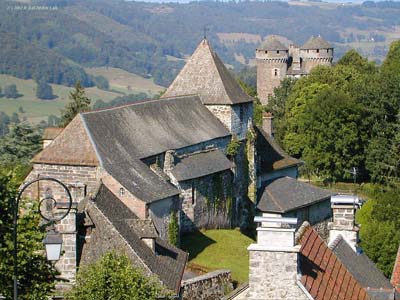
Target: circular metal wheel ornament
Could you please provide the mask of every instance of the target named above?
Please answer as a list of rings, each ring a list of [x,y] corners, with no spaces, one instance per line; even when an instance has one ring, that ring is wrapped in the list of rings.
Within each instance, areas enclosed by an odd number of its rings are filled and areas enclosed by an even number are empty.
[[[57,222],[65,218],[69,213],[72,207],[72,197],[70,192],[68,188],[65,184],[58,180],[54,178],[48,177],[40,177],[29,182],[24,185],[20,191],[17,198],[20,199],[23,193],[28,187],[37,182],[42,181],[51,181],[56,183],[61,186],[64,190],[67,196],[67,200],[65,203],[63,200],[63,212],[61,213],[53,214],[52,211],[57,208],[57,201],[54,197],[50,195],[46,195],[44,198],[39,201],[38,211],[42,218],[50,222]],[[45,206],[45,209],[42,207]],[[47,211],[51,211],[50,213]]]

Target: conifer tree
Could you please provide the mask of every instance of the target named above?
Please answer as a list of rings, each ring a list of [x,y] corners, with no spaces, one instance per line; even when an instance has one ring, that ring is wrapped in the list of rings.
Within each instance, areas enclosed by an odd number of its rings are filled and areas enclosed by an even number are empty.
[[[87,97],[84,89],[79,82],[75,86],[75,90],[70,93],[69,97],[72,102],[68,103],[64,110],[62,110],[61,120],[59,126],[62,127],[66,127],[78,113],[86,111],[90,109],[91,100]]]

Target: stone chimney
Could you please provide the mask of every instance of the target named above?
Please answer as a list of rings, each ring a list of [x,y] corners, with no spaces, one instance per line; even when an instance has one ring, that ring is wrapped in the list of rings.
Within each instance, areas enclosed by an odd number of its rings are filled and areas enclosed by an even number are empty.
[[[357,250],[358,236],[358,232],[359,228],[355,224],[355,214],[360,205],[360,201],[357,195],[335,195],[331,197],[331,207],[333,211],[333,222],[329,223],[328,227],[329,229],[329,243],[330,245],[340,234],[352,248],[355,252]]]
[[[264,112],[262,118],[262,129],[268,134],[269,134],[272,138],[274,134],[273,123],[273,118],[272,113],[268,112]]]
[[[249,283],[249,288],[246,300],[262,300],[279,299],[294,300],[303,299],[303,293],[297,284],[298,264],[300,246],[295,245],[295,227],[297,223],[297,218],[285,218],[255,217],[255,222],[262,224],[257,229],[257,243],[249,246],[248,248],[250,260]],[[280,223],[280,227],[275,226]]]
[[[170,171],[171,171],[175,164],[175,155],[174,157],[175,151],[173,150],[167,150],[165,153],[164,161],[163,172],[168,175],[170,175]]]

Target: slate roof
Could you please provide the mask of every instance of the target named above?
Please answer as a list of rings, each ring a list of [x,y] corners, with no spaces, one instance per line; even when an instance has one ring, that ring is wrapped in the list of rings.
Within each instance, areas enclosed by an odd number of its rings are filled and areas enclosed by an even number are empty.
[[[92,166],[98,166],[99,162],[98,158],[88,135],[81,117],[77,116],[63,129],[62,134],[57,135],[55,139],[44,149],[35,156],[32,160],[33,163],[39,163],[56,164],[69,165]]]
[[[257,151],[260,155],[260,164],[261,172],[263,173],[287,168],[297,166],[304,162],[292,157],[285,152],[276,142],[273,138],[260,127],[255,127],[257,135],[257,144],[256,142]]]
[[[42,140],[54,140],[63,130],[63,128],[53,127],[48,127],[50,128],[45,128],[43,133]]]
[[[134,230],[137,235],[142,239],[143,238],[157,238],[158,236],[156,229],[152,220],[132,219],[127,219],[126,222],[132,230]]]
[[[165,99],[146,101],[109,109],[84,113],[82,116],[94,142],[102,157],[103,151],[110,152],[117,151],[118,155],[129,158],[131,152],[136,157],[140,159],[159,154],[171,149],[178,149],[210,140],[231,135],[222,124],[201,102],[198,96],[191,95]]]
[[[171,171],[174,176],[178,181],[182,181],[200,177],[230,169],[232,165],[231,161],[227,159],[225,155],[221,151],[217,150],[212,151],[199,153],[191,155],[182,159],[176,165]]]
[[[227,69],[218,56],[211,47],[208,40],[204,39],[198,46],[191,57],[164,94],[162,98],[190,94],[195,94],[199,95],[203,104],[214,104],[231,105],[250,102],[254,100],[244,92]]]
[[[284,213],[319,202],[329,199],[332,194],[332,192],[316,187],[289,177],[279,177],[268,182],[263,191],[257,206],[258,209],[264,212]]]
[[[137,233],[140,229],[132,230],[132,226],[136,225],[140,226],[140,222],[131,222],[138,217],[105,186],[101,185],[95,198],[94,204],[113,225],[134,250],[135,252],[154,274],[156,274],[163,283],[171,290],[177,293],[179,292],[181,281],[188,255],[183,251],[167,243],[159,238],[156,238],[156,254],[142,241]]]
[[[285,51],[289,49],[273,35],[269,35],[266,40],[259,46],[258,50],[269,50],[267,51],[283,50]]]
[[[114,108],[91,112],[83,113],[82,117],[105,170],[133,194],[145,202],[151,202],[180,194],[175,187],[158,176],[146,165],[140,160],[166,151],[170,149],[177,149],[219,138],[229,136],[229,132],[222,124],[201,102],[198,96],[184,96],[180,97],[148,101]]]
[[[355,300],[370,300],[370,297],[346,266],[325,243],[314,229],[310,225],[302,227],[304,231],[300,235],[299,244],[301,245],[300,252],[301,253],[300,260],[301,283],[315,300],[328,300],[332,299]]]
[[[358,281],[361,286],[365,288],[372,299],[381,300],[388,300],[393,299],[393,287],[389,281],[363,251],[359,254],[355,253],[345,240],[340,235],[330,246],[330,248],[353,276]]]
[[[307,49],[311,50],[318,49],[330,49],[334,47],[328,42],[320,36],[317,37],[313,37],[313,36],[308,40],[307,40],[303,46],[300,48],[307,50]]]

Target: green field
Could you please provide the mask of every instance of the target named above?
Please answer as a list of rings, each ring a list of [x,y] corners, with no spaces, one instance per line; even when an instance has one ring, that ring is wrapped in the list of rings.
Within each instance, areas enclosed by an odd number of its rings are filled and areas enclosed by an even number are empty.
[[[34,80],[24,80],[8,75],[0,74],[0,87],[3,90],[6,85],[16,84],[18,92],[24,96],[14,99],[0,98],[0,110],[10,115],[14,112],[18,112],[20,106],[24,111],[23,117],[25,117],[30,121],[36,123],[42,120],[47,120],[48,115],[60,115],[60,110],[64,108],[69,101],[69,94],[74,88],[60,85],[52,84],[53,94],[58,96],[53,100],[41,100],[36,97],[36,84]],[[110,83],[110,91],[101,90],[96,87],[86,88],[86,92],[93,104],[100,99],[106,102],[110,101],[116,97],[131,94],[142,92],[149,94],[149,96],[156,94],[164,88],[153,83],[152,79],[146,79],[137,75],[115,68],[92,68],[86,70],[93,75],[101,75],[108,79]]]
[[[197,271],[207,272],[219,269],[228,269],[232,271],[232,280],[242,283],[248,280],[249,260],[249,254],[246,248],[255,241],[236,229],[230,230],[205,230],[182,237],[181,248],[189,252],[189,259],[188,268]]]
[[[85,71],[89,74],[96,76],[100,75],[105,77],[109,82],[110,86],[110,90],[113,90],[121,92],[125,94],[130,94],[142,92],[146,93],[150,95],[155,95],[166,88],[154,83],[153,79],[147,79],[135,74],[125,71],[121,69],[109,67],[98,67],[96,68],[86,68]]]

